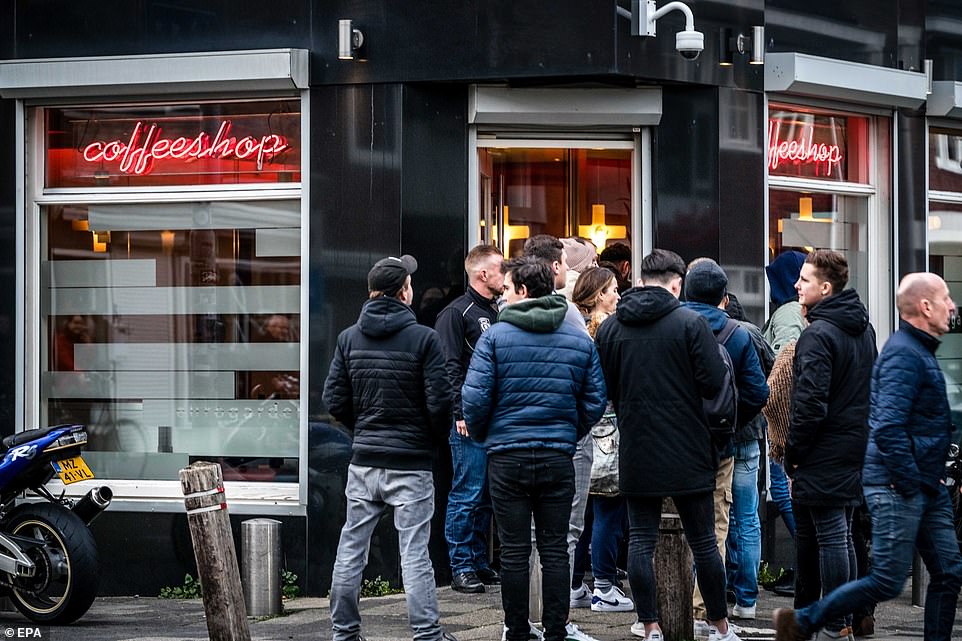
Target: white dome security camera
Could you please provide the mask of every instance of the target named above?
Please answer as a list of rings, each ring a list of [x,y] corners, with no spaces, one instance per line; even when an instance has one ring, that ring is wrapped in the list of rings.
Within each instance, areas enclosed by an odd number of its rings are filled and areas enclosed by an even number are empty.
[[[704,49],[704,33],[693,30],[683,30],[676,33],[676,48],[680,55],[689,60],[695,60]]]

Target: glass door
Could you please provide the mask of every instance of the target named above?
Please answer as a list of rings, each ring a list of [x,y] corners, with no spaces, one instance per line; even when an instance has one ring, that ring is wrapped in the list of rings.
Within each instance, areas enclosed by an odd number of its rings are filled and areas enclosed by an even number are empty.
[[[478,139],[479,237],[481,242],[498,245],[509,256],[521,254],[525,239],[538,234],[549,234],[559,237],[579,236],[591,240],[600,252],[607,246],[617,243],[630,245],[633,215],[632,197],[635,186],[633,178],[634,143],[630,141],[566,141],[498,140]]]

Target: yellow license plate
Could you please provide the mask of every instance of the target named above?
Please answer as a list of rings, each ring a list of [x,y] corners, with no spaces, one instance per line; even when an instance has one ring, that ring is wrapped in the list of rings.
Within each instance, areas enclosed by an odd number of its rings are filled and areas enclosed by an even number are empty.
[[[85,480],[93,479],[94,475],[80,455],[72,458],[52,462],[53,467],[61,480],[65,485]]]

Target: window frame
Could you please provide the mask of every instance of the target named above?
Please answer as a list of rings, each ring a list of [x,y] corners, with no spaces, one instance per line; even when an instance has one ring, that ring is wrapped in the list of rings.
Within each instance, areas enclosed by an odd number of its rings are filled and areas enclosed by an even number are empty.
[[[771,175],[767,162],[768,139],[767,124],[765,129],[765,173],[766,179],[765,202],[765,241],[767,245],[771,236],[769,222],[769,195],[772,190],[800,191],[866,198],[868,210],[867,224],[868,244],[868,312],[876,331],[878,344],[882,344],[893,329],[892,309],[894,258],[893,206],[890,183],[893,170],[895,137],[894,120],[891,113],[874,110],[857,111],[848,106],[838,106],[822,101],[808,101],[785,97],[767,96],[765,116],[767,123],[770,111],[798,109],[828,115],[864,117],[868,119],[867,183]]]
[[[42,354],[41,283],[41,213],[44,206],[62,204],[122,204],[211,201],[299,200],[301,213],[300,240],[300,310],[301,320],[299,354],[301,389],[308,390],[308,349],[309,236],[310,114],[309,91],[279,91],[269,94],[232,95],[228,98],[207,96],[185,97],[162,101],[133,99],[120,101],[103,98],[86,100],[17,102],[17,166],[25,180],[18,186],[17,219],[17,402],[15,428],[17,432],[39,426],[41,393]],[[299,99],[301,114],[301,183],[143,187],[45,188],[45,154],[44,109],[49,108],[161,104],[195,104],[201,102],[230,102],[266,98]],[[226,494],[233,513],[241,514],[306,515],[308,470],[307,441],[308,436],[307,393],[299,397],[298,482],[292,483],[225,481]],[[111,509],[124,511],[180,512],[184,508],[180,482],[136,479],[112,479],[80,482],[63,488],[56,479],[47,486],[56,495],[63,489],[68,497],[78,498],[92,488],[107,483],[115,493]]]

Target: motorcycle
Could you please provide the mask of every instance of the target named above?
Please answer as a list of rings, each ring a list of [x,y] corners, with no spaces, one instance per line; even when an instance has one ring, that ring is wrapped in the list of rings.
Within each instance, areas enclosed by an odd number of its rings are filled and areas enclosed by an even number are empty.
[[[99,583],[99,562],[95,540],[88,526],[108,505],[113,493],[107,486],[94,488],[79,500],[53,496],[45,486],[56,474],[65,485],[95,478],[80,452],[88,439],[83,425],[60,425],[21,432],[3,439],[0,448],[3,457],[0,463],[0,596],[9,596],[17,609],[33,622],[48,624],[65,624],[73,622],[87,611],[96,597]],[[43,502],[15,502],[28,489],[47,500]]]

